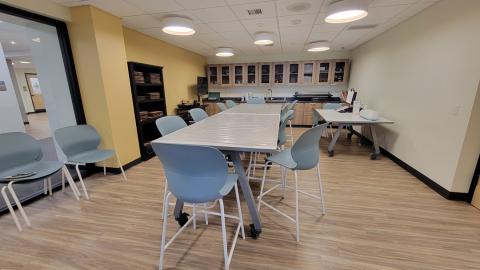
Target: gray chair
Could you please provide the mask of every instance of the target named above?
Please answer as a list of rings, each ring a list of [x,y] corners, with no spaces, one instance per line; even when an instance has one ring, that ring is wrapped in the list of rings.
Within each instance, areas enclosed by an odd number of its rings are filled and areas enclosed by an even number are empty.
[[[230,108],[232,108],[236,106],[236,103],[234,101],[230,100],[226,100],[226,102],[225,102],[227,107]]]
[[[55,140],[67,158],[67,163],[75,165],[76,170],[86,198],[90,199],[80,172],[79,166],[84,164],[91,163],[103,162],[104,174],[106,176],[106,161],[112,157],[115,156],[124,179],[127,180],[123,167],[117,153],[113,150],[108,149],[102,150],[98,149],[101,141],[101,138],[95,128],[89,125],[78,125],[57,129],[54,133]]]
[[[264,98],[254,97],[252,97],[247,100],[247,104],[265,104],[266,102]]]
[[[216,105],[220,111],[221,112],[227,110],[227,108],[224,103],[219,102],[217,103],[216,104]]]
[[[193,222],[193,228],[196,229],[195,220],[196,216],[195,205],[214,201],[218,200],[220,204],[220,213],[212,213],[220,216],[221,220],[224,260],[225,269],[228,269],[232,258],[234,248],[240,231],[243,239],[245,238],[242,214],[237,184],[238,178],[237,174],[229,173],[227,164],[223,155],[218,149],[207,147],[168,144],[156,144],[152,147],[162,163],[168,183],[170,192],[165,197],[163,204],[163,225],[159,269],[163,269],[164,254],[166,250],[175,239],[189,224]],[[180,201],[193,204],[193,214],[171,239],[166,244],[168,217],[169,199],[172,194]],[[228,252],[223,198],[233,190],[235,190],[236,199],[238,211],[238,217],[232,217],[239,221],[234,238],[230,253]]]
[[[208,118],[208,115],[203,109],[199,108],[195,108],[190,110],[189,109],[189,113],[192,118],[194,123],[198,122],[206,118]]]
[[[44,192],[52,195],[52,191],[51,176],[60,171],[65,174],[77,200],[79,199],[79,193],[69,172],[62,162],[56,161],[48,161],[42,160],[43,155],[40,143],[29,135],[21,132],[13,132],[0,134],[0,183],[7,184],[1,188],[1,194],[13,218],[18,230],[22,232],[22,227],[19,222],[6,191],[7,188],[27,226],[32,226],[13,188],[13,185],[31,183],[29,182],[44,180]],[[24,175],[22,178],[20,174]]]
[[[292,148],[283,150],[267,158],[267,162],[278,165],[283,166],[281,183],[276,185],[268,190],[264,192],[265,181],[268,166],[264,166],[264,170],[260,194],[258,197],[259,202],[257,206],[259,211],[262,204],[282,215],[291,221],[296,224],[296,239],[298,243],[300,239],[299,209],[298,194],[300,193],[316,199],[320,200],[322,209],[322,216],[326,212],[324,199],[322,182],[320,174],[319,161],[320,150],[319,149],[319,142],[322,134],[327,127],[327,124],[323,124],[308,130],[301,135],[295,143]],[[264,201],[262,197],[279,187],[283,187],[285,196],[285,188],[291,189],[295,191],[295,218],[291,217],[270,204]],[[320,196],[315,195],[299,189],[297,171],[300,170],[308,170],[316,167],[317,171],[317,178]],[[288,169],[294,171],[295,181],[295,186],[291,187],[287,186],[286,171]]]
[[[177,116],[166,116],[160,118],[156,120],[156,124],[157,128],[162,136],[164,136],[187,126],[185,122],[181,117]]]

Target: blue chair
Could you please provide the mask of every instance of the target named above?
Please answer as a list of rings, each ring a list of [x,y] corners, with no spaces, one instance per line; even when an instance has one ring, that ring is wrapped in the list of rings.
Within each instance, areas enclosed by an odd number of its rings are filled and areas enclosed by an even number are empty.
[[[199,108],[196,108],[189,110],[189,113],[192,118],[194,123],[198,122],[208,117],[208,115],[203,109]]]
[[[177,116],[167,116],[159,118],[155,121],[156,123],[157,128],[162,136],[165,136],[173,132],[183,128],[187,126],[185,122],[181,117]]]
[[[234,101],[230,100],[226,100],[226,104],[228,108],[232,108],[236,106],[236,103]]]
[[[42,160],[43,155],[40,143],[29,135],[21,132],[12,132],[8,133],[0,134],[0,183],[7,184],[0,189],[2,196],[13,218],[18,230],[22,232],[22,228],[6,192],[8,190],[23,218],[29,228],[31,224],[13,188],[13,184],[23,184],[35,181],[44,180],[44,186],[45,194],[48,189],[49,194],[52,195],[52,191],[51,176],[60,171],[67,176],[67,178],[77,200],[79,199],[78,195],[79,193],[69,172],[61,161],[46,161]],[[15,178],[10,176],[17,176],[20,174],[32,174],[28,176]]]
[[[91,163],[103,162],[104,174],[106,176],[106,160],[114,156],[116,157],[119,166],[124,179],[127,180],[123,167],[117,153],[113,150],[108,149],[102,150],[98,149],[101,141],[101,138],[95,128],[89,125],[78,125],[57,129],[54,133],[55,140],[66,157],[68,163],[75,165],[76,170],[86,198],[90,199],[80,172],[79,166],[84,164]]]
[[[252,97],[247,100],[247,104],[265,104],[266,102],[264,98],[254,97]]]
[[[224,103],[219,102],[217,103],[216,104],[216,105],[220,111],[221,112],[227,110],[227,108]]]
[[[286,127],[287,125],[292,116],[294,116],[294,112],[293,110],[289,110],[286,114],[284,114],[281,120],[279,128],[278,139],[278,145],[282,147],[284,146],[287,140],[288,134],[287,136]],[[292,144],[293,146],[293,141]]]
[[[319,149],[319,142],[321,135],[327,127],[327,124],[323,124],[308,130],[301,135],[295,143],[292,148],[283,150],[267,158],[267,162],[279,165],[283,167],[281,183],[264,192],[265,181],[267,169],[267,166],[264,167],[263,179],[262,181],[260,194],[258,197],[258,212],[262,203],[269,208],[286,217],[296,224],[296,241],[300,242],[300,234],[298,194],[301,193],[321,201],[322,210],[322,214],[326,213],[324,199],[322,182],[320,174],[319,161],[320,150]],[[278,187],[293,189],[295,192],[295,219],[289,216],[263,200],[263,197]],[[299,189],[297,171],[300,170],[308,170],[316,167],[317,171],[317,177],[320,196],[315,195]],[[291,187],[287,186],[286,171],[288,169],[294,171],[295,181],[295,186]]]
[[[228,167],[223,154],[218,149],[207,147],[180,145],[168,144],[154,144],[153,148],[162,163],[168,183],[170,191],[165,198],[163,204],[163,226],[159,269],[163,269],[164,256],[165,251],[180,233],[193,221],[193,228],[196,229],[195,220],[196,215],[195,206],[191,217],[187,221],[166,244],[168,217],[169,199],[172,194],[180,201],[193,204],[203,204],[217,200],[220,202],[220,213],[222,228],[222,233],[225,269],[229,269],[229,266],[240,230],[244,239],[243,221],[237,185],[238,175],[234,174],[228,172]],[[233,188],[235,190],[238,212],[238,224],[233,242],[232,251],[229,256],[227,245],[224,206],[223,197],[230,193]]]
[[[294,118],[295,117],[293,113],[292,115],[289,116],[287,120],[289,125],[289,129],[290,133],[286,136],[290,138],[291,145],[293,145],[294,141],[293,136],[292,122],[291,122]],[[289,103],[287,103],[286,107],[286,111],[294,110],[295,107],[298,102],[298,100],[294,100],[293,102]]]

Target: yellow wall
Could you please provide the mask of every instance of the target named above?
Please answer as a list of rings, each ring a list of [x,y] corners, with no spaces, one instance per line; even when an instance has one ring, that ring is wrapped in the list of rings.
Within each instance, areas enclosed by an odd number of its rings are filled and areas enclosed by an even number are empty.
[[[119,18],[90,6],[72,7],[71,12],[72,21],[68,26],[80,89],[87,122],[96,127],[102,137],[102,146],[108,148],[115,148],[124,164],[132,161],[140,157],[130,86],[129,81],[122,25]],[[118,166],[111,160],[108,165],[114,167]]]
[[[150,64],[152,65],[163,66],[163,71],[165,87],[165,92],[167,103],[167,114],[175,114],[175,109],[177,105],[182,100],[189,100],[196,99],[195,88],[197,81],[197,76],[205,76],[205,72],[206,58],[202,56],[181,48],[172,45],[130,29],[124,27],[124,33],[126,52],[128,61],[132,61]]]

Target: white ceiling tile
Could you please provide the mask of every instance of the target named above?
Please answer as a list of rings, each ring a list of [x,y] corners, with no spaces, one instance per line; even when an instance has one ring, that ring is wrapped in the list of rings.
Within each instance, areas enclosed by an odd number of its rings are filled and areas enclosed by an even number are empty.
[[[310,42],[324,40],[330,41],[334,39],[339,33],[340,32],[312,32],[309,37],[307,41]]]
[[[228,22],[216,23],[210,23],[208,24],[210,28],[219,33],[233,31],[240,31],[244,30],[244,28],[242,24],[238,21],[226,21]]]
[[[226,0],[227,3],[231,5],[239,5],[243,4],[250,3],[258,2],[258,0]]]
[[[291,41],[297,43],[304,43],[306,40],[310,32],[310,29],[307,29],[303,27],[284,27],[286,28],[281,28],[280,31],[282,42],[287,41]]]
[[[220,22],[231,21],[234,17],[235,19],[235,14],[227,7],[216,7],[212,8],[200,9],[195,10],[191,10],[191,13],[197,17],[197,18],[203,22],[207,23],[214,22]]]
[[[370,5],[369,7],[373,7],[390,6],[407,4],[412,4],[418,2],[418,0],[374,0]]]
[[[346,30],[339,34],[332,42],[333,47],[337,48],[336,49],[344,47],[346,48],[354,43],[363,36],[367,34],[371,31],[373,30],[369,29],[361,29],[359,30]]]
[[[268,54],[278,54],[282,52],[282,48],[279,44],[275,44],[272,46],[261,46],[260,49],[263,53]]]
[[[160,27],[162,26],[161,22],[150,15],[137,15],[139,16],[134,16],[124,17],[122,20],[124,26],[134,29],[149,28],[156,27]]]
[[[173,0],[123,0],[130,4],[139,8],[148,14],[163,12],[169,12],[176,11],[184,9],[183,8]]]
[[[195,38],[204,42],[207,42],[213,40],[217,41],[221,41],[224,40],[224,37],[217,33],[213,32],[211,33],[199,34],[195,34]]]
[[[435,3],[436,2],[430,1],[421,1],[411,5],[399,14],[398,16],[407,17],[413,16],[419,12],[425,9]]]
[[[315,21],[316,17],[316,15],[312,14],[306,14],[302,15],[294,15],[278,17],[279,26],[280,28],[287,27],[304,27],[311,28]]]
[[[240,31],[225,32],[220,34],[221,36],[227,40],[231,41],[240,42],[245,43],[243,42],[253,43],[253,39],[252,38],[248,32],[244,30]]]
[[[337,32],[341,31],[347,27],[349,25],[347,24],[337,24],[321,23],[323,24],[318,24],[313,26],[312,31],[313,32],[319,33],[320,32]]]
[[[164,19],[165,17],[174,16],[179,16],[189,18],[193,21],[194,24],[200,24],[201,22],[192,12],[185,10],[179,10],[181,11],[166,12],[162,12],[153,14],[149,14],[152,16],[156,19],[160,21]]]
[[[265,19],[245,20],[241,21],[245,28],[252,34],[257,33],[255,32],[260,32],[264,31],[265,32],[269,32],[278,33],[278,29],[277,20],[274,18],[267,18]]]
[[[143,11],[139,8],[126,2],[122,0],[89,0],[89,3],[98,8],[109,12],[110,13],[119,17],[138,15],[144,14],[143,13]]]
[[[215,32],[214,31],[208,24],[200,23],[202,24],[198,24],[194,25],[194,30],[195,30],[197,34],[202,34]]]
[[[393,6],[372,7],[368,9],[368,15],[365,19],[365,21],[368,17],[379,18],[392,18],[408,8],[409,5],[396,5],[394,6]],[[363,19],[358,21],[359,22],[363,21]]]
[[[239,5],[231,6],[231,8],[233,11],[238,17],[241,20],[259,19],[266,18],[275,18],[276,16],[275,6],[273,2],[261,2],[259,3],[251,3],[243,5]],[[249,15],[247,11],[252,9],[260,9],[262,10],[262,14],[254,15]]]
[[[193,9],[198,9],[214,7],[218,7],[225,6],[226,4],[227,3],[223,0],[176,0],[178,4],[180,4],[184,9],[188,9],[192,10]]]
[[[278,0],[280,1],[276,1],[278,16],[296,15],[303,14],[317,14],[319,11],[324,1],[322,0],[304,0],[300,1],[296,0]],[[299,8],[300,4],[305,4],[307,8],[304,10],[299,10],[295,11],[295,8]]]

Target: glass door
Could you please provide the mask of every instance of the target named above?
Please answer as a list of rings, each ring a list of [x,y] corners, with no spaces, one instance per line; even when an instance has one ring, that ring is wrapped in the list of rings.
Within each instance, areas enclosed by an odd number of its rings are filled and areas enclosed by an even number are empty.
[[[270,64],[261,64],[260,67],[260,84],[262,85],[266,85],[270,84],[271,66]]]
[[[246,70],[247,68],[247,85],[256,85],[257,83],[257,66],[254,64],[248,64]]]
[[[235,65],[233,66],[234,72],[234,85],[239,86],[244,84],[244,66],[242,65]]]
[[[326,62],[320,62],[318,63],[317,72],[318,76],[317,79],[317,83],[320,84],[329,84],[331,75],[330,77],[331,63],[328,61],[324,61]]]
[[[313,84],[314,66],[314,62],[307,62],[302,64],[302,83],[305,84]]]
[[[285,81],[285,67],[286,65],[282,63],[278,64],[274,64],[274,79],[273,83],[276,84],[283,84]]]
[[[347,61],[335,61],[334,66],[333,83],[336,84],[344,83],[346,82],[347,72],[348,70]]]
[[[209,66],[208,71],[208,81],[209,85],[218,85],[218,69],[216,65],[212,65],[214,66]]]
[[[228,65],[222,65],[221,68],[221,85],[224,86],[229,86],[231,84],[230,77],[230,66]]]
[[[289,63],[288,66],[288,83],[293,84],[295,84],[299,82],[299,66],[301,66],[297,63]]]

